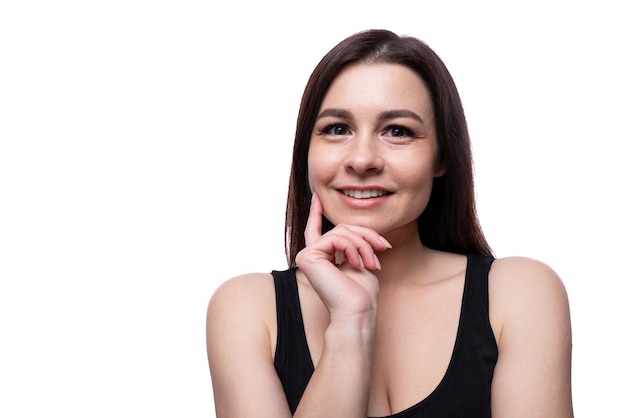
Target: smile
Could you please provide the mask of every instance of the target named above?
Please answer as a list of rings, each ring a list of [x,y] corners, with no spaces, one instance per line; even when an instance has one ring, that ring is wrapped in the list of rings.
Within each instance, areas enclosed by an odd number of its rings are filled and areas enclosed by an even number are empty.
[[[370,190],[342,190],[343,194],[350,197],[358,199],[365,199],[379,197],[383,196],[388,194],[388,192],[381,190],[377,190],[374,189]]]

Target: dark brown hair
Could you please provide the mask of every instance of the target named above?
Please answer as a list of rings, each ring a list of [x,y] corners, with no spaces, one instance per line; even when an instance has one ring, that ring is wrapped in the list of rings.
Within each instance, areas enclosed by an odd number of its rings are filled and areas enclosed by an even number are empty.
[[[304,91],[297,120],[286,212],[285,235],[285,246],[288,262],[293,267],[296,254],[305,247],[304,234],[310,206],[311,193],[308,181],[308,150],[313,127],[322,102],[333,80],[347,66],[358,62],[371,63],[391,63],[403,65],[414,71],[425,83],[430,93],[433,105],[440,162],[446,170],[444,176],[435,178],[429,203],[417,221],[421,240],[425,246],[435,249],[458,253],[492,255],[477,218],[474,192],[473,165],[469,135],[462,104],[455,84],[445,65],[432,49],[420,40],[406,36],[401,37],[387,30],[368,30],[353,35],[340,42],[324,56],[312,73]],[[324,230],[333,226],[324,218]]]

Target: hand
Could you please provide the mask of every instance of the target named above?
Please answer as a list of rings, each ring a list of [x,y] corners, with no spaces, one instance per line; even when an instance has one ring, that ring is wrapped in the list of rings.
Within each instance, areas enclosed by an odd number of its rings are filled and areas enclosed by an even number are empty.
[[[384,251],[392,246],[373,229],[352,225],[340,224],[322,236],[322,206],[318,196],[314,193],[305,232],[305,248],[296,255],[296,263],[303,272],[331,314],[331,318],[366,315],[376,311],[379,286],[377,278],[373,271],[382,268],[375,251]]]

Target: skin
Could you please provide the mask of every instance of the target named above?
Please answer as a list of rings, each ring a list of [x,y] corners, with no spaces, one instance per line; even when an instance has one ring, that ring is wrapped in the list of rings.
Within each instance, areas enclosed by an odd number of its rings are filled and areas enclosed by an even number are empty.
[[[416,220],[428,202],[434,177],[445,174],[445,167],[437,166],[437,146],[431,100],[421,79],[406,67],[392,64],[357,64],[345,69],[334,81],[324,99],[312,136],[309,152],[309,181],[314,194],[305,235],[307,247],[297,255],[297,276],[305,328],[315,370],[294,417],[347,417],[384,416],[402,411],[428,396],[441,380],[449,364],[458,325],[466,262],[466,256],[435,251],[421,245]],[[572,417],[570,380],[571,330],[567,296],[560,279],[548,266],[531,259],[516,257],[495,260],[489,276],[490,320],[500,350],[492,387],[492,407],[494,418],[532,417]],[[276,339],[276,313],[272,276],[265,274],[251,274],[230,279],[217,289],[209,304],[207,322],[207,345],[217,417],[291,417],[273,362]],[[384,195],[364,200],[346,196],[344,190],[384,190]],[[322,213],[337,226],[322,236]]]

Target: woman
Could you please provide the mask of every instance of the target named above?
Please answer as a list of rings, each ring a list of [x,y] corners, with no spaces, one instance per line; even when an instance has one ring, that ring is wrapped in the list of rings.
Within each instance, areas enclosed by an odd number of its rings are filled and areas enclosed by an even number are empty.
[[[476,218],[469,137],[460,99],[450,74],[435,53],[419,40],[379,29],[352,35],[332,49],[315,68],[303,95],[296,131],[286,219],[287,255],[291,269],[265,274],[252,274],[230,279],[217,289],[208,306],[207,345],[217,417],[485,417],[571,417],[571,332],[567,294],[558,276],[543,263],[522,257],[494,259]]]

